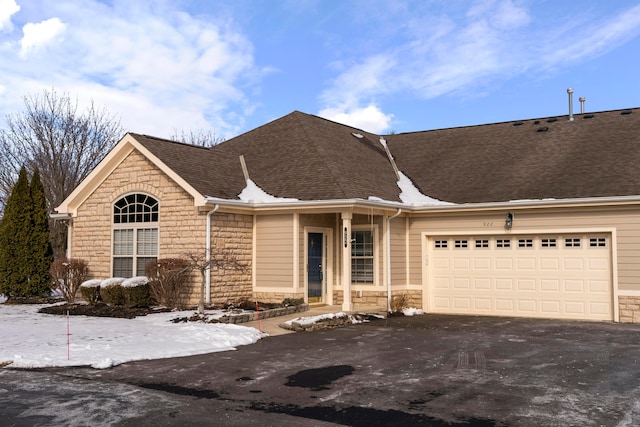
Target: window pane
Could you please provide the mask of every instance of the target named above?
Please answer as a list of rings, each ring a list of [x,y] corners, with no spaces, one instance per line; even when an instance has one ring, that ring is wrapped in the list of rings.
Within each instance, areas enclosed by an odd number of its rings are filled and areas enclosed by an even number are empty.
[[[158,230],[154,228],[149,228],[145,229],[137,229],[137,256],[152,255],[157,255],[158,237]]]
[[[133,258],[129,257],[126,258],[122,257],[114,257],[113,262],[113,277],[122,277],[127,278],[132,277],[133,265]]]
[[[157,260],[157,258],[155,257],[138,257],[137,259],[136,272],[136,276],[144,276],[145,274],[145,267],[148,262],[152,262]]]
[[[370,230],[364,230],[360,231],[352,231],[352,256],[373,256],[373,232]]]
[[[373,258],[352,258],[352,283],[373,283]]]
[[[113,255],[117,256],[122,255],[133,255],[133,229],[128,229],[126,230],[114,230],[113,251]]]

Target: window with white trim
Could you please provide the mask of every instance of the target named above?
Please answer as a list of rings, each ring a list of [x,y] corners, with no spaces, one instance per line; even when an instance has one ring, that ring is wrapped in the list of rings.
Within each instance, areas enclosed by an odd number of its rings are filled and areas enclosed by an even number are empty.
[[[523,238],[518,240],[518,247],[521,248],[529,248],[533,247],[533,240],[529,238]]]
[[[475,247],[478,248],[487,248],[489,247],[489,243],[488,239],[476,239],[475,242]]]
[[[157,260],[158,250],[158,218],[159,212],[158,201],[152,197],[145,194],[136,193],[124,196],[114,204],[113,213],[112,276],[129,278],[135,276],[141,276],[145,274],[144,270],[146,263]]]
[[[362,283],[373,284],[375,276],[375,252],[374,244],[375,234],[373,229],[352,230],[351,237],[352,237],[351,254],[351,273],[352,283]]]
[[[580,247],[581,245],[581,239],[579,238],[565,238],[565,247]]]
[[[446,240],[435,240],[434,247],[437,248],[447,248],[448,246],[448,241]]]
[[[553,248],[557,247],[557,243],[556,238],[542,238],[541,241],[541,247],[546,248]]]
[[[468,246],[468,241],[465,239],[461,239],[459,240],[455,240],[455,248],[467,248]]]
[[[606,238],[604,237],[590,237],[589,240],[589,246],[592,247],[606,247]]]
[[[496,242],[496,247],[499,248],[508,248],[511,246],[511,242],[510,239],[497,239]]]

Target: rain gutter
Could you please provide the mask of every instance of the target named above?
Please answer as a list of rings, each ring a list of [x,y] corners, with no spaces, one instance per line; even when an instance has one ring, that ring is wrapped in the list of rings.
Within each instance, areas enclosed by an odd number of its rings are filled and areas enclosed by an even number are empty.
[[[220,206],[219,204],[215,204],[214,209],[207,213],[206,226],[206,239],[205,248],[206,246],[205,260],[207,267],[206,282],[206,304],[211,304],[211,273],[210,275],[211,266],[211,218],[213,214],[217,212]]]
[[[387,312],[391,313],[391,302],[392,298],[391,287],[391,230],[391,220],[392,220],[400,215],[403,209],[398,209],[395,214],[387,218],[386,242],[386,246],[387,276]]]

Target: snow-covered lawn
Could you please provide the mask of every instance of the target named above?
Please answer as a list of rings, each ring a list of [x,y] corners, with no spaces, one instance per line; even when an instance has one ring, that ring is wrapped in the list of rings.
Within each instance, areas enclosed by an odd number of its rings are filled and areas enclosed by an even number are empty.
[[[100,317],[51,315],[38,313],[41,305],[15,305],[0,304],[0,365],[22,368],[33,368],[63,366],[89,366],[102,369],[130,361],[176,357],[232,350],[237,346],[252,344],[266,335],[254,328],[231,324],[194,322],[178,323],[170,322],[172,318],[191,316],[195,312],[187,311],[153,314],[132,319],[121,319]],[[217,313],[209,312],[214,317]]]

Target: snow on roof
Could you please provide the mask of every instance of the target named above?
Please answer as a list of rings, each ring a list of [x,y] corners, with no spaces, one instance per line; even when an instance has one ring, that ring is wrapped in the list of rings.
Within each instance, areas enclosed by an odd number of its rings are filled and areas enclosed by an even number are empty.
[[[238,196],[240,200],[247,202],[258,203],[281,202],[286,202],[299,201],[295,198],[281,198],[273,196],[267,193],[256,184],[250,179],[247,180],[247,185]]]
[[[400,171],[398,172],[399,178],[397,184],[401,191],[399,196],[404,204],[413,206],[426,205],[452,205],[453,203],[438,200],[423,194],[416,188],[411,180]]]

